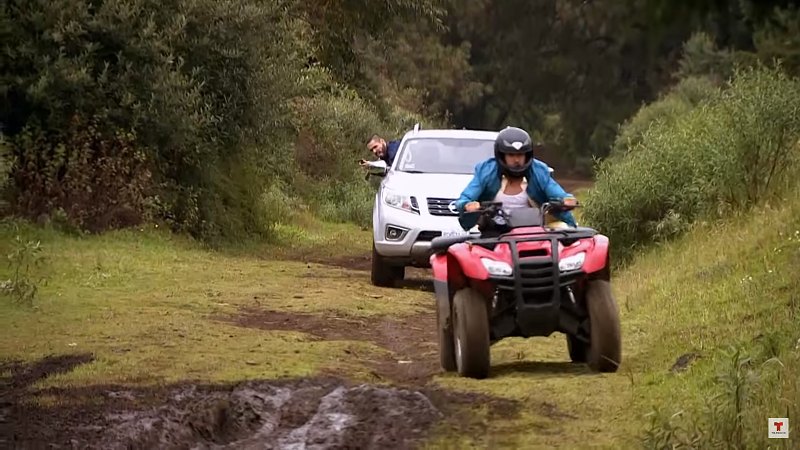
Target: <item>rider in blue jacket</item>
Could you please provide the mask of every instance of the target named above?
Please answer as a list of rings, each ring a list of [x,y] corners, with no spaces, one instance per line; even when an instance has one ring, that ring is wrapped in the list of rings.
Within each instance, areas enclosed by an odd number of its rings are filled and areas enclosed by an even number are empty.
[[[495,156],[477,164],[474,176],[456,201],[456,207],[459,212],[471,212],[478,209],[482,201],[502,201],[504,209],[509,209],[536,206],[551,200],[575,199],[572,195],[566,192],[551,176],[549,166],[533,157],[533,146],[529,134],[520,128],[508,127],[498,133],[495,142]],[[567,211],[552,214],[564,224],[551,224],[551,226],[578,226],[571,212]],[[459,222],[465,230],[471,229],[479,219],[477,214],[460,215]]]

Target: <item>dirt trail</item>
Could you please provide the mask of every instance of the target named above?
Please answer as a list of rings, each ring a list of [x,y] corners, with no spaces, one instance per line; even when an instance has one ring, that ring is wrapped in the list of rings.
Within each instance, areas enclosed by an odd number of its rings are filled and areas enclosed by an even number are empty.
[[[322,314],[307,314],[245,309],[240,315],[223,319],[241,326],[270,330],[280,330],[297,331],[307,333],[319,339],[330,340],[365,341],[373,343],[389,352],[387,356],[364,361],[378,381],[391,381],[396,384],[422,386],[440,371],[435,332],[435,311],[432,304],[430,310],[417,315],[394,318],[390,317],[375,317],[369,318],[337,315],[332,313]]]
[[[436,426],[480,435],[487,424],[474,421],[467,410],[477,404],[486,405],[494,417],[514,416],[518,411],[518,403],[481,394],[454,393],[427,386],[428,381],[440,371],[434,328],[435,313],[432,309],[412,316],[398,317],[381,316],[368,318],[333,314],[303,314],[247,308],[234,315],[212,318],[247,328],[300,331],[322,340],[369,341],[386,350],[384,355],[353,354],[353,358],[368,368],[381,385],[359,384],[333,373],[314,378],[283,380],[256,380],[226,385],[184,383],[158,388],[110,386],[35,389],[33,384],[52,375],[66,373],[78,366],[94,361],[91,353],[51,357],[29,364],[7,364],[0,369],[0,448],[52,448],[127,449],[173,448],[188,449],[266,449],[413,448]],[[410,269],[407,285],[426,289],[427,271]],[[328,265],[358,266],[357,259],[346,261],[326,261]]]

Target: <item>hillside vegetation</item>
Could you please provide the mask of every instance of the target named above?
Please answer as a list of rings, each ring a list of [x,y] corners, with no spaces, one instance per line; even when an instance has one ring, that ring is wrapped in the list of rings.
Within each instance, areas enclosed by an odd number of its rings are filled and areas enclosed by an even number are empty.
[[[613,148],[618,125],[675,83],[675,77],[710,76],[717,82],[727,79],[734,65],[781,60],[787,73],[798,73],[795,38],[799,13],[784,0],[683,6],[657,0],[626,0],[613,5],[573,0],[536,3],[497,0],[283,1],[141,0],[61,0],[47,1],[9,0],[0,9],[0,35],[5,43],[0,81],[1,170],[8,175],[2,213],[91,233],[154,222],[212,244],[275,237],[274,230],[310,213],[331,221],[369,224],[372,187],[363,181],[355,162],[366,155],[365,140],[373,133],[395,139],[414,125],[498,129],[508,125],[522,125],[547,146],[541,156],[561,174],[591,176],[593,157],[605,158]],[[716,95],[700,85],[682,87],[689,102]],[[644,222],[659,224],[662,218],[648,215]],[[691,37],[698,30],[707,32],[705,39]]]
[[[719,219],[734,213],[746,213],[750,208],[782,201],[797,183],[797,175],[800,171],[800,81],[778,68],[759,66],[736,69],[729,82],[717,87],[706,77],[688,77],[656,102],[645,107],[621,129],[614,154],[598,165],[595,185],[585,198],[584,220],[611,235],[617,258],[626,259],[635,249],[669,239],[681,233],[698,221]]]
[[[422,119],[417,113],[387,99],[399,96],[381,87],[359,89],[343,59],[349,48],[329,48],[353,38],[355,30],[339,29],[337,21],[357,21],[361,15],[434,18],[437,10],[423,2],[385,2],[366,9],[348,4],[328,10],[303,2],[222,1],[200,0],[183,1],[115,0],[94,3],[81,0],[36,1],[14,0],[3,6],[0,24],[4,47],[2,115],[5,169],[11,169],[7,195],[10,212],[42,223],[52,220],[73,228],[95,232],[157,221],[208,242],[267,236],[274,225],[307,207],[331,220],[350,220],[364,224],[369,215],[369,189],[360,177],[355,162],[365,155],[365,141],[373,132],[392,138]]]

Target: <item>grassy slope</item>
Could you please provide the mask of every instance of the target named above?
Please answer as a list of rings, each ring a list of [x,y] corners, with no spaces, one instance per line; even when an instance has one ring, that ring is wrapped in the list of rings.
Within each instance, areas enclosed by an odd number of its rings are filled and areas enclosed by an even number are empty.
[[[300,333],[263,331],[234,327],[215,318],[234,311],[240,306],[307,311],[334,309],[354,314],[409,314],[431,299],[431,294],[417,291],[380,289],[370,286],[367,272],[351,272],[352,277],[319,278],[319,274],[346,270],[294,262],[274,262],[256,255],[272,256],[289,253],[273,249],[228,255],[206,252],[190,242],[155,231],[125,231],[82,240],[46,230],[23,229],[24,236],[42,239],[50,261],[47,271],[50,278],[34,311],[0,301],[0,358],[33,360],[45,355],[92,351],[98,359],[67,374],[48,378],[44,384],[76,384],[118,382],[154,383],[188,379],[215,381],[311,374],[330,367],[358,374],[360,368],[344,350],[358,346],[361,354],[381,350],[367,343],[315,341]],[[430,448],[496,447],[503,445],[519,448],[583,447],[588,442],[607,448],[629,447],[648,421],[645,416],[654,405],[668,405],[671,412],[694,405],[711,394],[709,382],[718,365],[716,349],[738,341],[753,349],[760,349],[759,332],[776,331],[768,340],[791,372],[784,380],[798,379],[797,351],[800,286],[796,269],[800,263],[800,202],[795,200],[783,208],[735,220],[720,226],[700,227],[680,241],[640,256],[629,270],[615,274],[614,285],[622,311],[625,363],[619,374],[595,375],[567,362],[564,336],[528,340],[510,339],[493,347],[493,377],[479,382],[443,374],[435,382],[457,390],[481,391],[525,401],[529,406],[517,420],[490,422],[489,432],[480,436],[448,436],[431,441]],[[369,232],[342,225],[328,225],[293,235],[301,247],[329,253],[363,253],[369,250]],[[694,351],[703,354],[685,373],[671,374],[668,370],[680,355]],[[798,389],[786,380],[782,393],[791,409],[790,417],[798,417]],[[14,232],[6,226],[0,235],[3,254],[8,253]],[[765,417],[784,416],[771,411],[756,414],[761,423]],[[757,422],[755,432],[767,434]],[[370,294],[385,296],[377,302]]]

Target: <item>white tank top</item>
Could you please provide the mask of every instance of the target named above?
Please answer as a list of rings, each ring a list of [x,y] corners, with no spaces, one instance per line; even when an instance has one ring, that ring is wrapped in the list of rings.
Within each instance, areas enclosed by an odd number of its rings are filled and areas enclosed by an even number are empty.
[[[503,202],[503,209],[512,209],[529,208],[531,207],[527,193],[524,189],[519,193],[514,195],[504,194],[502,187],[498,192],[494,200],[496,202]]]

